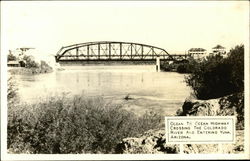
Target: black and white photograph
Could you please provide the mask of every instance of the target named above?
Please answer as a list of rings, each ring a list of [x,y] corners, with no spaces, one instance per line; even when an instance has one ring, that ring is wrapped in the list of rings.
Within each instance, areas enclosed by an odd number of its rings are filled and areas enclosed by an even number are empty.
[[[115,159],[123,160],[130,159],[214,159],[250,159],[249,150],[249,1],[244,1],[1,1],[1,154],[4,160],[9,160],[86,159],[90,160]]]

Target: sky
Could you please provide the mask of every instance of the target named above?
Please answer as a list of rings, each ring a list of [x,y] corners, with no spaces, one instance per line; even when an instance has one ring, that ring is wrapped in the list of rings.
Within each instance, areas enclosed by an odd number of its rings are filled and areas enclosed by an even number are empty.
[[[41,59],[45,59],[54,55],[63,46],[79,43],[94,41],[122,41],[140,43],[151,45],[163,48],[171,54],[182,53],[193,47],[200,47],[209,50],[213,47],[219,44],[229,49],[239,44],[245,43],[248,38],[249,22],[249,3],[246,1],[224,1],[220,2],[216,1],[190,1],[186,2],[180,1],[176,2],[170,1],[162,2],[164,1],[153,2],[146,1],[142,2],[138,1],[116,2],[112,1],[106,2],[83,2],[77,1],[73,2],[67,1],[41,1],[31,2],[33,1],[9,2],[5,1],[1,3],[1,38],[2,54],[10,50],[22,47],[33,47],[35,55]]]

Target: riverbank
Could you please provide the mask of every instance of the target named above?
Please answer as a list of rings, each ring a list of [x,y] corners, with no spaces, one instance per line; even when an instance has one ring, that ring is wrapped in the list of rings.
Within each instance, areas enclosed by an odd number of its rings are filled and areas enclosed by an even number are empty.
[[[170,64],[169,62],[165,62],[161,64],[161,70],[165,72],[171,72],[186,73],[191,73],[192,71],[192,62],[195,60],[191,59],[188,59],[190,60],[185,60],[177,62],[174,62]]]
[[[221,153],[236,154],[240,153],[244,153],[244,116],[242,116],[237,112],[238,106],[243,100],[238,100],[239,104],[232,104],[228,100],[232,97],[240,97],[237,95],[241,95],[244,93],[238,93],[231,95],[227,96],[216,99],[206,100],[195,100],[197,99],[186,100],[183,104],[182,109],[180,109],[176,112],[176,116],[237,116],[236,131],[236,140],[234,144],[222,144],[222,149]],[[137,137],[128,138],[124,138],[117,146],[116,151],[117,153],[128,154],[144,154],[148,153],[155,154],[180,153],[180,149],[178,145],[173,144],[173,145],[166,144],[166,140],[165,136],[166,130],[164,128],[153,130],[153,129],[146,132]],[[219,149],[218,144],[184,144],[184,153],[191,154],[195,153],[196,154],[201,154],[199,153],[205,154],[218,153]]]
[[[125,138],[117,145],[116,149],[116,153],[121,154],[176,154],[180,153],[180,145],[174,144],[166,144],[166,137],[165,133],[166,133],[165,129],[161,128],[163,129],[150,130],[144,133],[137,137]],[[183,147],[183,152],[186,154],[211,154],[218,153],[219,149],[219,145],[217,144],[184,144]],[[222,149],[221,153],[226,154],[235,154],[244,153],[244,130],[237,130],[236,133],[236,143],[234,144],[222,144],[221,150]]]
[[[118,103],[110,102],[101,97],[94,97],[90,98],[83,95],[76,95],[74,96],[65,94],[65,95],[45,98],[32,104],[23,103],[15,99],[9,99],[8,110],[8,147],[9,153],[34,153],[38,154],[63,153],[107,153],[112,154],[117,153],[136,154],[151,153],[155,154],[160,153],[179,153],[179,145],[166,145],[164,122],[164,116],[152,111],[147,111],[140,115],[128,110]],[[208,100],[187,100],[183,103],[182,108],[176,111],[176,116],[203,116],[220,115],[224,116],[237,115],[236,107],[229,107],[230,105],[225,100],[229,97],[221,97],[223,98]],[[241,122],[237,122],[236,140],[236,144],[223,144],[223,153],[244,153],[244,129]],[[186,144],[184,147],[184,153],[218,153],[218,144],[203,144],[199,145],[193,144]],[[134,100],[133,96],[129,96]]]
[[[53,69],[51,67],[41,68],[42,67],[38,68],[33,68],[17,67],[8,67],[8,69],[7,69],[10,74],[16,75],[20,75],[35,74],[49,73],[53,72]]]

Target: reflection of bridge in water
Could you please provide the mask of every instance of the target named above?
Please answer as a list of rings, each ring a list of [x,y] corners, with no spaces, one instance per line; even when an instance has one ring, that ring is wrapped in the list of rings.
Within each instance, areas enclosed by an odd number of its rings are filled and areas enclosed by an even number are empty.
[[[137,43],[125,42],[102,41],[96,42],[90,42],[71,45],[63,47],[58,51],[55,57],[56,62],[63,63],[70,63],[74,64],[76,62],[92,62],[94,63],[99,61],[104,62],[113,62],[120,61],[145,62],[149,61],[154,62],[157,58],[163,61],[177,61],[186,60],[188,57],[188,55],[176,55],[178,54],[173,55],[168,53],[165,49],[149,45]]]

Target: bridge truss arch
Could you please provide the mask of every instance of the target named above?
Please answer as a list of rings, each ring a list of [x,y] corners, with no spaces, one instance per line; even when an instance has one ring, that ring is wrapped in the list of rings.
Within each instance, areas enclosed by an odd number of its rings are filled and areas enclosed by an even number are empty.
[[[131,61],[142,60],[154,60],[158,57],[162,60],[174,61],[175,60],[174,56],[171,55],[164,49],[150,45],[143,44],[137,43],[125,42],[103,41],[100,41],[96,42],[90,42],[71,45],[63,47],[58,51],[55,57],[56,61],[56,62],[65,61],[84,61],[101,60],[120,61],[133,60]]]

